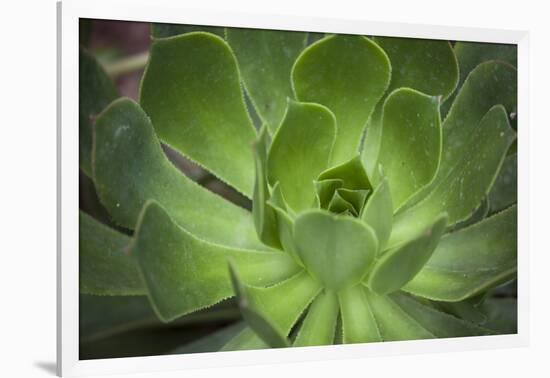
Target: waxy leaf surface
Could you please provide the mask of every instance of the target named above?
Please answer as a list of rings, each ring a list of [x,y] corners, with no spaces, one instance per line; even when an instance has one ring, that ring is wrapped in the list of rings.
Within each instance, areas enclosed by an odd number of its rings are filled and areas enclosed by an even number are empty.
[[[267,248],[258,240],[251,214],[246,210],[234,205],[192,181],[178,171],[167,159],[162,150],[149,119],[138,104],[129,99],[120,99],[111,104],[97,120],[95,130],[94,165],[94,175],[98,194],[102,202],[117,223],[131,229],[135,227],[139,213],[147,200],[154,199],[168,209],[175,222],[200,238],[217,243],[250,248],[263,249]]]
[[[305,48],[307,33],[302,32],[267,30],[228,28],[226,34],[227,41],[237,58],[244,85],[257,113],[263,122],[267,124],[271,133],[275,132],[279,126],[284,116],[288,98],[294,97],[291,85],[290,75],[293,64],[300,52]]]
[[[254,179],[254,166],[252,148],[256,133],[245,106],[236,60],[230,48],[224,40],[210,33],[194,32],[177,36],[153,41],[149,62],[142,80],[140,96],[140,103],[149,116],[160,139],[192,160],[203,166],[217,176],[250,198],[252,194]]]
[[[243,281],[255,285],[267,285],[276,283],[296,272],[298,268],[288,255],[276,252],[253,251],[226,247],[206,242],[197,238],[173,222],[163,208],[153,201],[145,206],[137,229],[134,243],[131,252],[139,263],[144,280],[147,285],[149,297],[157,313],[161,319],[168,321],[178,316],[210,306],[233,295],[233,291],[227,267],[228,261],[233,261]]]
[[[390,80],[390,63],[386,54],[376,44],[366,37],[338,35],[325,37],[306,48],[298,58],[293,68],[292,78],[295,91],[298,100],[302,101],[319,103],[326,106],[335,114],[337,122],[337,134],[332,157],[332,165],[341,163],[350,159],[358,152],[361,139],[366,124],[376,105],[386,90]]]

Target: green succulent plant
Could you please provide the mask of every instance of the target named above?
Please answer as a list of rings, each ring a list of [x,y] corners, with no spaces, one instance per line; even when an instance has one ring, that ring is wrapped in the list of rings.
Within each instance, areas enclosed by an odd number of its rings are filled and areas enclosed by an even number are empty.
[[[227,299],[236,296],[242,319],[234,313],[227,326],[207,336],[184,342],[180,352],[253,349],[271,347],[323,345],[495,334],[511,331],[500,320],[509,314],[490,296],[494,288],[515,278],[517,254],[516,169],[516,46],[441,41],[273,31],[153,25],[153,41],[141,85],[139,102],[117,96],[115,87],[92,55],[82,49],[80,59],[80,162],[106,212],[103,218],[80,212],[80,241],[81,339],[147,320],[190,324],[228,311]],[[251,200],[251,209],[236,205],[186,177],[169,161],[161,145],[169,146]],[[93,311],[103,315],[91,321]]]

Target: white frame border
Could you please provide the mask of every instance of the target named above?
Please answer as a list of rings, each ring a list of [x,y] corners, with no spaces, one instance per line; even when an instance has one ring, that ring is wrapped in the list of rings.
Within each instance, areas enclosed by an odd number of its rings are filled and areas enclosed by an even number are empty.
[[[379,356],[476,350],[528,346],[529,292],[528,288],[529,244],[529,168],[528,164],[529,146],[529,110],[528,106],[529,84],[529,34],[524,31],[519,31],[378,22],[329,18],[315,18],[277,14],[218,11],[187,8],[172,0],[111,0],[107,2],[73,0],[58,3],[58,56],[57,75],[58,79],[57,98],[58,129],[57,165],[57,201],[58,205],[57,224],[57,304],[58,308],[57,329],[57,371],[59,375],[70,376],[151,372],[203,368],[238,366],[257,364],[372,357]],[[519,200],[518,211],[518,282],[518,335],[507,335],[331,346],[248,351],[90,360],[80,361],[78,355],[78,307],[78,238],[78,128],[74,127],[78,122],[78,18],[87,18],[229,26],[238,27],[392,36],[518,44],[518,102],[519,126],[518,143],[519,169],[518,184]]]

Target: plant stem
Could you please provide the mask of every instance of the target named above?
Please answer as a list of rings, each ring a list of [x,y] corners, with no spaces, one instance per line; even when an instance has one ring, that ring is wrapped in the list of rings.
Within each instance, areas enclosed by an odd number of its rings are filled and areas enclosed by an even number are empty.
[[[105,69],[109,76],[114,77],[120,76],[120,75],[132,72],[137,71],[144,68],[148,61],[149,53],[150,52],[146,51],[141,53],[127,57],[121,59],[105,65]]]

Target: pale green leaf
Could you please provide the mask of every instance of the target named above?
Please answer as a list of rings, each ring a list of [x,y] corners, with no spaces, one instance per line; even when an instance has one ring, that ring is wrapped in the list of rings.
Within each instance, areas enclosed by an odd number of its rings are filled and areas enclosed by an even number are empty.
[[[131,252],[136,258],[147,286],[149,297],[157,313],[163,320],[168,321],[182,315],[214,304],[233,295],[227,264],[230,259],[236,266],[243,281],[255,285],[267,285],[276,283],[297,272],[298,267],[288,255],[276,252],[253,251],[226,247],[206,242],[197,238],[173,222],[163,208],[154,202],[149,202],[145,207],[140,218]]]
[[[95,130],[94,159],[94,172],[96,187],[99,197],[117,223],[131,229],[135,227],[139,213],[148,199],[154,199],[167,208],[176,223],[202,239],[221,244],[258,249],[266,248],[257,238],[252,216],[249,212],[227,201],[195,183],[182,174],[167,159],[162,150],[149,119],[138,104],[129,99],[120,99],[111,104],[97,119]]]
[[[301,101],[314,102],[325,105],[335,114],[337,122],[337,134],[332,157],[332,164],[339,164],[352,158],[358,152],[361,139],[366,124],[376,105],[388,87],[390,79],[390,63],[384,51],[368,38],[360,36],[333,35],[324,38],[307,47],[297,59],[292,72],[292,79],[297,99]]]
[[[287,110],[283,120],[273,139],[268,158],[268,176],[271,183],[279,182],[282,193],[287,203],[293,210],[298,211],[311,207],[315,197],[314,180],[328,166],[336,132],[335,119],[333,114],[326,108],[318,104],[304,103],[289,101]]]
[[[312,210],[302,213],[295,219],[295,239],[297,251],[307,270],[328,289],[338,290],[359,283],[368,270],[376,255],[378,243],[374,232],[368,225],[354,218],[334,215],[324,210]]]
[[[381,294],[386,294],[395,291],[399,289],[413,278],[419,272],[429,259],[437,246],[447,224],[447,215],[444,214],[437,217],[433,224],[416,237],[399,246],[387,251],[378,259],[369,275],[368,284],[369,288],[375,292]]]
[[[292,66],[300,52],[304,49],[308,33],[289,31],[245,29],[238,28],[226,28],[226,39],[236,55],[243,82],[257,113],[262,121],[269,126],[269,130],[273,133],[277,130],[284,116],[288,98],[293,98],[290,76]]]
[[[435,300],[446,301],[459,301],[473,296],[510,279],[515,275],[517,268],[517,208],[513,206],[474,225],[444,236],[430,259],[420,272],[404,289],[413,294]]]
[[[449,217],[447,225],[451,226],[471,216],[479,206],[489,191],[500,168],[509,146],[515,138],[515,134],[509,124],[505,109],[500,104],[491,108],[467,137],[469,143],[463,144],[460,154],[452,157],[447,156],[442,162],[437,176],[431,186],[431,192],[421,202],[399,214],[394,219],[394,225],[388,246],[393,246],[408,239],[438,214],[445,211]]]
[[[387,179],[383,179],[367,201],[360,216],[363,221],[373,228],[378,240],[378,252],[383,251],[386,243],[390,237],[393,221],[393,204]]]
[[[193,32],[173,37],[154,40],[151,47],[150,58],[141,82],[140,100],[142,107],[150,117],[160,139],[186,156],[201,165],[250,198],[252,194],[254,179],[254,166],[252,146],[256,133],[245,106],[236,60],[230,48],[223,39],[212,34],[201,32]]]
[[[294,343],[293,346],[306,346],[329,345],[333,343],[338,314],[339,310],[338,301],[336,294],[328,291],[324,291],[314,300],[309,309]]]
[[[354,343],[360,343],[382,341],[379,329],[366,295],[365,288],[361,285],[355,285],[339,292],[339,299],[341,314],[343,333],[343,342],[347,344]]]
[[[280,249],[281,245],[277,223],[277,216],[272,208],[268,207],[266,203],[270,196],[270,192],[267,175],[267,152],[269,148],[269,136],[265,125],[261,130],[258,138],[254,145],[254,154],[256,174],[254,187],[252,209],[255,226],[257,234],[260,240],[267,245]]]
[[[382,121],[383,132],[378,160],[378,165],[381,165],[387,178],[394,207],[397,209],[412,195],[432,180],[436,173],[440,162],[442,139],[441,124],[439,114],[439,99],[408,88],[396,89],[389,95],[384,103]]]

